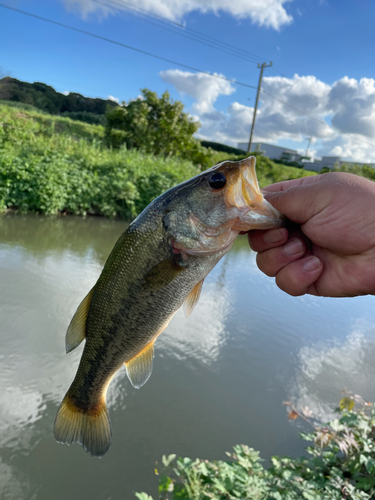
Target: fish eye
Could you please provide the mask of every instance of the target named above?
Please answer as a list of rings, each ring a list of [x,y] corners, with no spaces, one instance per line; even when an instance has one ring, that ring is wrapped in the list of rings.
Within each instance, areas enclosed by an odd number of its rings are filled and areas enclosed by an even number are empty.
[[[209,184],[211,188],[217,190],[221,189],[225,186],[227,181],[226,177],[223,173],[217,172],[211,176],[209,180]]]

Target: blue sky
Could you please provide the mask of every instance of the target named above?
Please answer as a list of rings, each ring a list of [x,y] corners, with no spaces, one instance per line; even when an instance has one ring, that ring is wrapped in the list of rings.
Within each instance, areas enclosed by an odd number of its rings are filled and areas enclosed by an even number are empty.
[[[189,30],[194,30],[254,54],[256,61],[274,61],[274,67],[265,70],[262,88],[288,105],[262,93],[254,139],[301,149],[306,147],[306,137],[313,137],[312,149],[317,155],[330,154],[357,161],[375,161],[375,127],[374,36],[375,2],[368,0],[185,0],[89,0],[2,0],[4,4],[118,41],[190,66],[256,86],[259,75],[256,62],[246,60],[178,35],[170,24],[168,31],[131,15],[127,9],[131,4],[181,24]],[[141,88],[146,87],[160,93],[168,88],[173,98],[183,100],[187,110],[201,122],[200,137],[234,145],[248,139],[256,90],[243,87],[163,61],[0,7],[1,72],[28,82],[43,81],[61,92],[74,91],[87,96],[106,98],[112,96],[122,101],[137,97]],[[184,36],[191,31],[178,29]]]

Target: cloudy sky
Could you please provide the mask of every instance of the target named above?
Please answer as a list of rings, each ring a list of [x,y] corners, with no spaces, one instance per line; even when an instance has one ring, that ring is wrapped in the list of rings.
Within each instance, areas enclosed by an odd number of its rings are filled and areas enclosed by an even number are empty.
[[[174,99],[183,100],[187,111],[200,121],[199,137],[232,145],[248,140],[259,73],[256,63],[273,61],[273,67],[265,69],[254,139],[290,147],[303,151],[307,144],[307,136],[312,138],[311,150],[318,156],[337,155],[344,159],[375,162],[375,86],[373,21],[375,13],[375,2],[367,0],[181,0],[3,0],[6,5],[71,26],[156,55],[169,61],[157,59],[115,44],[42,21],[0,6],[0,39],[3,50],[0,54],[1,72],[26,81],[41,81],[51,85],[61,92],[77,91],[87,96],[128,100],[137,96],[140,89],[146,87],[161,93],[168,89]],[[249,87],[230,82],[226,79],[244,83]]]

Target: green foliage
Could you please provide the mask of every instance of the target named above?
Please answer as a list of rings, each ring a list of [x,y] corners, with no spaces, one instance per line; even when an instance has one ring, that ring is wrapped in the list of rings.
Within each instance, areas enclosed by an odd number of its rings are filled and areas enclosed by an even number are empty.
[[[70,118],[73,120],[83,121],[83,122],[105,126],[106,122],[106,120],[105,115],[96,114],[91,112],[83,111],[79,111],[73,112],[69,111],[65,111],[60,115],[64,117]]]
[[[296,161],[290,161],[282,160],[274,159],[276,160],[272,160],[276,163],[282,164],[287,166],[291,166],[297,168],[302,168],[302,164]]]
[[[359,165],[353,164],[355,165],[347,164],[343,163],[343,164],[339,166],[335,166],[332,170],[327,167],[323,167],[322,171],[319,173],[321,174],[333,171],[334,172],[345,172],[350,173],[364,177],[369,179],[375,182],[375,168],[368,165]]]
[[[27,104],[46,112],[53,114],[58,114],[66,112],[82,113],[86,113],[104,116],[108,107],[113,108],[119,105],[111,100],[105,100],[97,98],[87,98],[77,93],[70,93],[66,95],[56,92],[54,88],[43,83],[38,82],[32,83],[24,82],[10,77],[6,77],[0,80],[0,100],[5,100]],[[91,121],[90,123],[99,123]],[[87,122],[87,119],[82,120]]]
[[[201,140],[201,145],[206,148],[210,148],[215,151],[224,152],[229,154],[242,155],[246,155],[246,151],[236,148],[220,143],[209,141]]]
[[[130,219],[139,213],[156,197],[169,188],[199,173],[199,168],[181,156],[154,156],[142,150],[126,150],[124,146],[117,149],[108,149],[104,144],[104,128],[99,125],[93,125],[36,111],[31,107],[27,111],[24,104],[14,103],[10,106],[0,103],[0,210],[10,209],[22,212],[85,214],[93,214]],[[300,176],[303,172],[297,169],[276,165],[268,159],[258,155],[258,174],[261,187],[272,182]],[[224,160],[237,160],[244,157],[213,151],[200,146],[195,151],[195,159],[204,169]],[[113,129],[113,133],[125,134],[120,130]],[[204,151],[201,157],[199,150]]]
[[[238,499],[261,500],[369,500],[375,498],[375,447],[374,443],[375,425],[375,410],[358,396],[343,398],[340,403],[341,415],[324,426],[315,425],[310,419],[311,412],[305,408],[302,412],[291,410],[312,425],[314,432],[301,434],[302,439],[315,443],[307,448],[308,456],[294,459],[289,457],[272,457],[272,465],[266,470],[257,451],[245,445],[236,445],[233,453],[227,453],[230,461],[177,458],[174,454],[163,458],[163,475],[159,476],[159,498],[166,500],[233,500]]]
[[[112,151],[103,146],[100,140],[105,132],[101,126],[93,126],[63,118],[53,118],[48,115],[24,111],[6,106],[0,105],[1,120],[0,127],[0,209],[15,209],[21,212],[36,212],[48,214],[63,212],[74,214],[93,214],[130,219],[139,213],[157,196],[171,187],[197,174],[199,170],[190,163],[182,160],[158,157],[134,150],[128,151],[123,148],[116,151]]]
[[[199,124],[189,115],[183,111],[184,105],[179,101],[173,101],[167,91],[159,98],[157,94],[147,89],[142,89],[142,96],[110,111],[107,113],[106,138],[108,145],[118,149],[124,143],[128,149],[141,149],[147,153],[158,155],[179,157],[190,160],[197,164],[205,165],[208,161],[210,154],[209,150],[202,147],[199,141],[193,138],[193,134],[198,130]]]

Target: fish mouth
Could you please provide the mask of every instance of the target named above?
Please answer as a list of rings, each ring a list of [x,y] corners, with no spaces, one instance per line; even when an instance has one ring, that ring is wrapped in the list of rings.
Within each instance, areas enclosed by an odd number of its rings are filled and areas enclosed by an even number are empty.
[[[230,177],[225,199],[226,204],[229,210],[238,210],[238,215],[232,228],[234,231],[248,231],[252,229],[267,229],[281,227],[285,225],[285,217],[266,200],[260,190],[257,179],[255,167],[256,163],[256,158],[253,156],[239,162],[238,169]]]

